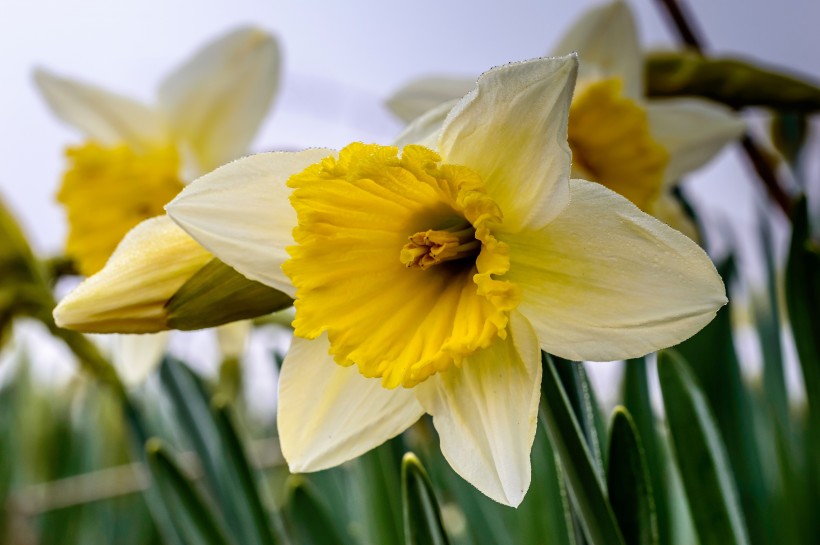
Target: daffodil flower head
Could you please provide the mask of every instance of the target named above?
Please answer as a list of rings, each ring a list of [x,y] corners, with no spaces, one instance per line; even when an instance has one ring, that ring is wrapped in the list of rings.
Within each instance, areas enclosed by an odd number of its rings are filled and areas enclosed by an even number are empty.
[[[400,156],[396,147],[352,144],[341,151],[338,158],[330,157],[289,178],[288,185],[295,189],[290,198],[299,219],[293,236],[298,244],[287,249],[292,257],[282,267],[297,289],[295,335],[312,339],[327,331],[336,362],[346,365],[355,362],[365,377],[382,377],[385,387],[414,386],[434,373],[459,363],[466,356],[504,336],[509,311],[518,303],[518,293],[513,284],[492,278],[506,273],[509,268],[508,246],[494,237],[490,225],[502,222],[500,208],[485,191],[480,175],[465,166],[442,165],[440,156],[423,146],[406,146]]]
[[[184,186],[185,181],[235,158],[244,153],[270,104],[278,84],[279,54],[274,37],[258,29],[240,28],[209,44],[166,78],[160,87],[157,106],[149,106],[90,85],[57,76],[40,69],[34,77],[48,104],[59,118],[79,129],[88,139],[82,144],[69,147],[66,153],[68,165],[56,198],[65,208],[68,221],[67,254],[73,257],[81,274],[89,276],[100,270],[125,234],[143,220],[163,214],[163,208]]]
[[[542,349],[569,359],[608,360],[634,357],[680,342],[704,326],[726,300],[723,284],[706,254],[688,238],[647,215],[624,198],[598,184],[572,179],[566,127],[578,63],[575,55],[515,63],[490,70],[479,78],[477,87],[452,107],[437,132],[414,140],[406,133],[401,147],[354,143],[338,152],[320,149],[255,155],[226,165],[190,184],[167,208],[169,216],[205,247],[247,277],[283,291],[296,299],[295,335],[280,375],[278,422],[282,450],[292,472],[315,471],[336,465],[363,453],[408,428],[425,412],[432,415],[443,453],[455,471],[495,501],[518,506],[530,484],[530,451],[535,433],[540,391]]]

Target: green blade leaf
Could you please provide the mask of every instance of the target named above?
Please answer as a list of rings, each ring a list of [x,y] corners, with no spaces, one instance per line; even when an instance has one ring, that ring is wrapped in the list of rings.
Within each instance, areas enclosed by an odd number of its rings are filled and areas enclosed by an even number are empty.
[[[650,395],[648,377],[648,363],[645,357],[626,361],[624,384],[624,403],[631,416],[641,443],[645,456],[646,465],[652,487],[658,530],[659,543],[666,545],[671,543],[671,528],[668,485],[666,481],[668,461],[665,457],[653,409]]]
[[[219,396],[214,399],[212,404],[214,418],[228,475],[237,487],[237,493],[244,501],[244,513],[250,516],[243,516],[243,524],[248,524],[248,532],[253,534],[254,543],[274,545],[278,542],[272,530],[270,516],[264,506],[255,469],[251,467],[246,452],[238,435],[230,413],[229,400]],[[283,526],[277,516],[278,527],[282,530]]]
[[[159,439],[153,438],[146,443],[146,453],[148,465],[154,483],[158,488],[168,511],[174,514],[180,528],[188,543],[211,545],[227,545],[231,543],[214,514],[205,503],[202,497],[192,484],[183,474],[164,447]]]
[[[449,541],[443,526],[439,507],[432,484],[426,472],[417,457],[412,453],[405,453],[402,462],[402,490],[405,545],[449,545]]]
[[[294,302],[289,296],[261,283],[248,279],[218,259],[214,258],[192,276],[169,300],[166,304],[168,326],[173,329],[192,330],[208,328],[240,320],[253,318],[287,308]]]
[[[730,259],[718,268],[729,289],[730,303],[719,310],[715,318],[697,334],[677,346],[676,351],[687,363],[705,397],[728,455],[729,469],[738,493],[752,544],[759,545],[776,541],[779,522],[772,518],[772,511],[766,504],[765,499],[770,496],[769,485],[764,479],[765,474],[757,437],[760,422],[754,411],[750,394],[743,381],[740,364],[734,347],[731,317],[731,280],[735,275],[734,259]]]
[[[542,394],[539,415],[564,470],[570,492],[577,508],[579,518],[587,537],[592,545],[623,545],[624,541],[613,512],[606,496],[584,437],[574,416],[572,408],[558,376],[551,356],[542,352],[543,377],[542,382]]]
[[[684,486],[701,545],[749,545],[749,540],[738,498],[731,475],[725,449],[705,398],[688,369],[685,361],[672,350],[659,353],[659,376],[667,417]]]
[[[610,434],[607,480],[607,486],[611,505],[627,544],[656,545],[659,541],[653,491],[641,440],[635,425],[628,411],[623,407],[617,407],[614,414]]]
[[[605,481],[605,468],[606,464],[604,448],[606,441],[606,436],[599,406],[582,362],[566,360],[553,356],[555,367],[574,412],[575,416],[584,435],[602,485]]]
[[[737,109],[748,107],[763,107],[786,111],[813,112],[820,110],[820,88],[812,82],[808,82],[786,74],[763,68],[744,60],[707,58],[691,53],[661,53],[647,56],[645,63],[645,71],[647,96],[651,98],[686,96],[698,96],[716,101]]]
[[[286,482],[286,493],[285,512],[290,523],[291,535],[294,543],[301,545],[341,545],[345,543],[335,525],[320,497],[314,488],[304,477],[297,475],[291,475]]]
[[[260,544],[253,520],[253,516],[248,508],[247,501],[241,494],[235,476],[226,462],[228,458],[214,417],[211,411],[209,398],[198,378],[181,363],[166,357],[160,369],[160,375],[162,382],[170,396],[181,424],[179,428],[190,443],[202,464],[204,483],[217,505],[219,512],[231,534],[244,544]]]
[[[786,271],[786,300],[793,334],[802,370],[809,406],[810,428],[816,440],[820,441],[820,333],[820,265],[820,247],[811,239],[807,201],[803,197],[796,205],[793,221],[793,230]]]

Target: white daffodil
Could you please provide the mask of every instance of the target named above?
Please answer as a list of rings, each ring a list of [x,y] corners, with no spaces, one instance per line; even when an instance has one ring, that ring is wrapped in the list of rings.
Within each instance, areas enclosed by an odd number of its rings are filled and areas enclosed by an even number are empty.
[[[69,148],[66,153],[69,163],[57,196],[66,209],[68,224],[67,252],[83,275],[90,276],[101,269],[126,233],[142,221],[164,213],[163,208],[190,180],[244,154],[270,107],[279,84],[280,54],[276,40],[263,30],[245,27],[232,31],[205,46],[163,80],[159,87],[156,105],[150,106],[91,85],[55,75],[42,69],[36,72],[35,80],[47,103],[58,118],[78,129],[87,139],[82,145]],[[126,363],[118,366],[137,382],[152,368],[165,343],[164,335],[124,338],[115,351],[115,359]],[[206,258],[193,250],[188,257],[201,261]],[[194,242],[177,241],[185,248],[196,247]],[[171,262],[163,275],[170,276],[175,264]]]
[[[80,272],[87,276],[99,271],[125,234],[143,220],[163,213],[163,206],[181,190],[186,182],[244,154],[268,110],[278,85],[280,58],[277,44],[272,36],[256,28],[240,28],[206,46],[166,78],[159,87],[157,106],[149,106],[94,86],[58,76],[41,69],[36,72],[35,81],[55,115],[84,134],[87,139],[83,144],[66,150],[69,163],[57,198],[66,208],[69,227],[67,253],[75,259]]]
[[[577,51],[581,62],[577,87],[569,118],[569,141],[573,156],[573,175],[600,183],[625,196],[643,210],[696,238],[696,231],[669,192],[683,175],[704,165],[728,143],[739,137],[745,128],[743,122],[728,109],[712,102],[693,98],[669,99],[647,101],[644,96],[643,60],[633,17],[626,3],[618,1],[592,9],[584,15],[553,50],[555,55]],[[406,121],[417,119],[409,129],[413,138],[436,131],[452,101],[471,88],[471,80],[440,77],[432,77],[413,82],[396,93],[388,102],[388,106]]]
[[[644,213],[627,200],[600,185],[570,178],[567,120],[578,64],[575,56],[531,60],[495,68],[480,77],[476,88],[452,108],[430,148],[419,145],[392,147],[354,143],[337,152],[323,149],[254,155],[226,165],[192,183],[166,208],[170,217],[211,252],[247,276],[287,293],[296,299],[295,336],[280,375],[278,424],[283,453],[293,472],[319,471],[358,456],[403,431],[425,413],[432,414],[445,458],[460,475],[497,502],[519,505],[530,484],[530,452],[535,433],[541,381],[540,349],[571,359],[611,360],[638,356],[680,342],[707,324],[726,301],[723,284],[706,254],[690,239]]]

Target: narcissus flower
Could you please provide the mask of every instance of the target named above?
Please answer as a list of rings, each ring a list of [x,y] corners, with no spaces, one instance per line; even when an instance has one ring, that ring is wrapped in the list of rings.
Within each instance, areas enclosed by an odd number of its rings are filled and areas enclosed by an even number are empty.
[[[690,98],[647,101],[644,97],[643,62],[634,21],[627,4],[619,1],[589,10],[554,48],[555,54],[579,53],[581,63],[577,86],[569,117],[569,141],[573,156],[573,175],[603,184],[626,197],[643,210],[696,238],[696,231],[670,192],[683,175],[702,166],[716,155],[726,144],[739,137],[745,128],[743,122],[726,108],[704,100]],[[419,118],[412,126],[413,136],[437,131],[452,101],[471,87],[471,80],[432,77],[413,82],[397,92],[387,104],[398,115],[408,121]]]
[[[66,252],[75,259],[79,272],[88,276],[100,270],[125,234],[144,219],[163,214],[163,206],[181,190],[186,182],[244,154],[268,109],[278,86],[280,61],[277,43],[272,36],[256,28],[240,28],[209,44],[167,77],[160,85],[157,106],[152,107],[90,85],[57,76],[38,69],[35,79],[47,103],[60,119],[80,130],[88,138],[83,144],[69,148],[66,153],[68,164],[57,198],[66,210],[69,227]]]
[[[247,276],[287,293],[296,299],[295,336],[280,375],[278,423],[282,450],[292,472],[314,471],[334,466],[361,454],[403,431],[425,413],[431,414],[446,458],[457,472],[493,500],[518,506],[530,484],[530,452],[535,433],[541,381],[540,348],[570,359],[609,360],[638,356],[682,341],[708,323],[726,299],[723,285],[708,257],[696,244],[601,185],[570,179],[567,120],[577,69],[576,56],[520,62],[493,69],[478,78],[478,86],[453,108],[430,147],[351,144],[338,153],[321,149],[256,155],[233,162],[193,182],[167,208],[169,216],[211,252]]]

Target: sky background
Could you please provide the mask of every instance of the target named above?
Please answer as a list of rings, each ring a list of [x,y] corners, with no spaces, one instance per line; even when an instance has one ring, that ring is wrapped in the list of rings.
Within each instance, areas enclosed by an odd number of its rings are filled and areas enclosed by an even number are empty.
[[[324,146],[338,148],[355,140],[389,143],[403,127],[383,106],[383,101],[403,84],[420,75],[443,74],[474,76],[490,67],[546,54],[572,22],[596,2],[584,0],[498,1],[429,0],[395,3],[371,0],[322,1],[202,0],[0,0],[0,67],[3,71],[0,89],[0,193],[19,217],[39,253],[59,254],[65,235],[64,215],[53,199],[64,165],[63,148],[81,142],[83,137],[51,116],[33,83],[32,70],[38,66],[152,103],[160,79],[209,40],[237,26],[252,24],[276,34],[285,59],[280,94],[250,151]],[[820,3],[813,0],[688,0],[711,53],[757,59],[820,80]],[[737,149],[729,149],[712,164],[686,181],[686,190],[708,222],[719,227],[712,239],[718,246],[753,228],[760,195]],[[655,0],[628,1],[635,12],[643,44],[648,48],[671,48],[677,42]],[[771,219],[777,229],[781,248],[787,234],[784,221],[775,214]]]

